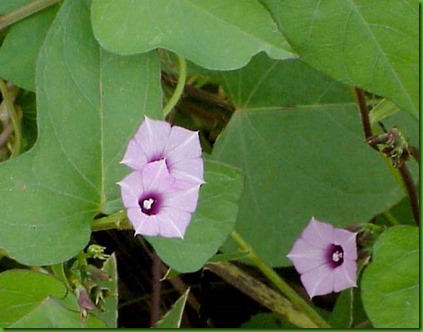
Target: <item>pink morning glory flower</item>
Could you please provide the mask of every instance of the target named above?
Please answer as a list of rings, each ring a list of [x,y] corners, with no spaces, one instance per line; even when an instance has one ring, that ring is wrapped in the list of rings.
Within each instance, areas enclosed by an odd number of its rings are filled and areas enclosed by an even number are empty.
[[[153,236],[174,237],[183,238],[186,229],[191,219],[192,212],[196,209],[199,192],[199,185],[175,179],[169,172],[164,158],[147,164],[140,170],[133,171],[120,182],[122,200],[127,212],[128,218],[135,230],[135,235],[139,234],[149,236]]]
[[[144,121],[134,136],[130,141],[122,162],[134,170],[140,170],[148,163],[160,160],[165,160],[170,174],[179,180],[183,180],[189,182],[199,184],[203,184],[203,162],[201,156],[202,152],[198,133],[178,126],[172,126],[167,122],[155,120],[145,117]]]
[[[344,229],[335,228],[330,224],[318,221],[313,217],[310,222],[296,242],[287,257],[292,261],[297,271],[301,276],[301,280],[310,298],[317,296],[339,291],[356,286],[357,276],[357,257],[356,234]]]

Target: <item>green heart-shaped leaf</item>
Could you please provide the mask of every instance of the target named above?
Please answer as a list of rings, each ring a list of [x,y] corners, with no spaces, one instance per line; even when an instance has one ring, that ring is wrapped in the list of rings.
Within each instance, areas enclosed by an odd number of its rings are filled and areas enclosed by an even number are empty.
[[[46,265],[61,262],[73,256],[86,245],[89,239],[91,222],[96,213],[113,213],[121,204],[117,182],[128,172],[127,168],[119,163],[129,139],[147,114],[152,117],[160,117],[161,102],[160,71],[155,54],[127,57],[122,57],[110,54],[99,47],[91,32],[89,17],[89,7],[85,1],[73,0],[64,3],[46,38],[37,63],[37,95],[39,139],[33,149],[19,157],[0,164],[0,209],[2,213],[0,220],[0,247],[5,249],[12,258],[29,265]]]

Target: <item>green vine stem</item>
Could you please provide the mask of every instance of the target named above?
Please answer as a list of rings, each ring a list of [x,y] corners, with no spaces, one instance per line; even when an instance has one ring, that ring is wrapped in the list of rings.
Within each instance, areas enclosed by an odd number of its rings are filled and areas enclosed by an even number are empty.
[[[177,54],[178,66],[178,73],[179,73],[177,85],[176,86],[174,92],[163,109],[163,115],[166,117],[172,110],[176,105],[180,99],[184,90],[185,84],[186,83],[187,71],[186,62],[184,58],[178,55]]]
[[[132,227],[127,219],[126,212],[122,210],[113,214],[100,218],[94,220],[91,226],[92,231],[96,231],[116,229],[120,230],[127,229],[132,229]]]
[[[61,1],[62,0],[37,0],[30,3],[0,17],[0,31],[9,26],[19,21],[40,11],[52,5]]]
[[[316,323],[308,316],[284,297],[264,284],[249,275],[231,263],[227,262],[221,262],[219,263],[208,263],[205,267],[221,277],[223,279],[230,284],[234,286],[258,302],[293,324],[301,328],[314,328],[323,327]],[[326,324],[324,327],[328,327]]]
[[[259,257],[242,237],[234,230],[231,234],[232,239],[236,242],[240,249],[249,251],[248,257],[275,286],[293,303],[295,307],[299,309],[306,314],[315,325],[320,328],[328,328],[331,326],[314,310],[315,309],[311,306],[300,296],[271,268]]]
[[[5,104],[11,120],[14,132],[15,137],[15,141],[12,153],[10,158],[16,157],[20,154],[21,142],[22,136],[20,123],[18,115],[14,105],[13,98],[9,91],[5,82],[0,78],[0,90],[3,97],[3,101]]]

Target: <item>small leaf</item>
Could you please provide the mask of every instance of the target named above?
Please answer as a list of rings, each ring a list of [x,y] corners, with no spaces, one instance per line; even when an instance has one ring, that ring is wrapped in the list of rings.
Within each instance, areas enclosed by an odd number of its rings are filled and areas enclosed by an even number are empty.
[[[125,55],[146,52],[161,47],[177,53],[198,65],[211,69],[228,70],[243,67],[253,55],[263,50],[273,58],[282,59],[296,57],[291,51],[290,47],[283,37],[278,31],[274,22],[269,14],[257,0],[213,0],[209,1],[199,0],[151,0],[94,0],[92,4],[92,23],[95,36],[103,47],[112,52]]]
[[[65,308],[58,302],[49,297],[37,305],[35,309],[10,326],[10,328],[104,328],[106,327],[103,322],[94,316],[88,315],[87,319],[84,321],[78,311],[72,311]]]
[[[328,1],[310,0],[306,1],[290,0],[262,0],[263,4],[268,8],[281,30],[294,48],[305,62],[333,77],[348,84],[360,87],[389,99],[405,111],[418,118],[419,108],[419,0],[401,0],[395,1],[373,0]]]
[[[180,328],[183,313],[188,296],[190,289],[188,288],[186,292],[177,300],[169,311],[164,315],[162,319],[158,321],[154,327],[157,328]]]
[[[361,281],[362,297],[363,304],[368,316],[373,324],[377,328],[419,328],[419,315],[420,311],[419,300],[419,228],[410,226],[396,226],[390,228],[380,236],[374,246],[373,253],[373,260],[365,270]]]
[[[65,296],[67,291],[65,285],[53,276],[27,270],[9,270],[0,274],[0,327],[9,327],[33,310],[50,296],[61,298]]]
[[[197,271],[214,255],[233,229],[237,215],[238,209],[238,204],[243,188],[243,177],[239,170],[223,164],[212,161],[205,161],[205,181],[200,190],[199,204],[186,231],[184,239],[155,237],[148,237],[147,239],[153,246],[162,260],[172,268],[182,273]]]

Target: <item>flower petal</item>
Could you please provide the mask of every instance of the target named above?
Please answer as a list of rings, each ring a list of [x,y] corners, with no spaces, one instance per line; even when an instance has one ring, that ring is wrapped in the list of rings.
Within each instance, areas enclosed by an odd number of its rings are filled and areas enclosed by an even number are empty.
[[[196,184],[203,184],[204,182],[203,176],[204,170],[203,160],[200,158],[196,158],[192,159],[182,160],[172,164],[171,165],[169,161],[169,167],[173,176],[178,179],[181,180]]]
[[[164,157],[164,152],[169,136],[171,129],[170,124],[164,121],[155,120],[145,117],[145,119],[135,135],[134,138],[145,154],[145,155],[149,157],[149,161],[163,157]]]
[[[139,207],[138,203],[140,196],[144,190],[143,181],[141,172],[135,171],[131,173],[118,183],[121,188],[121,195],[123,204],[126,208],[135,207]]]
[[[311,221],[303,231],[301,238],[308,242],[312,245],[323,249],[327,248],[328,245],[333,244],[334,227],[330,224],[318,221],[312,217]]]
[[[140,212],[141,216],[141,221],[137,228],[135,230],[135,235],[138,234],[146,236],[155,236],[159,235],[159,225],[157,215],[154,215],[148,216]]]
[[[160,232],[159,230],[159,235],[170,238],[176,237],[179,238],[183,238],[187,227],[189,225],[191,218],[191,213],[171,207],[165,207],[161,213],[157,217],[159,224]]]
[[[176,190],[170,191],[162,194],[164,199],[163,206],[168,207],[179,209],[188,212],[194,212],[197,206],[200,186],[196,185],[192,185],[186,186],[180,190]],[[174,187],[179,189],[178,184],[175,184]],[[176,182],[180,183],[181,181]]]
[[[335,229],[334,232],[334,244],[343,246],[342,247],[344,252],[344,257],[345,259],[356,260],[357,258],[357,253],[356,236],[357,234],[344,229]]]
[[[355,261],[349,260],[344,260],[343,264],[334,270],[334,291],[337,292],[341,291],[345,289],[357,286],[356,282],[357,280],[357,265]]]
[[[326,249],[317,248],[311,245],[300,237],[295,243],[289,254],[287,256],[293,263],[298,273],[304,273],[317,268],[326,263],[326,259],[325,255],[326,253]]]
[[[312,298],[315,296],[327,294],[333,292],[333,283],[334,277],[333,270],[326,265],[323,265],[318,268],[314,270],[308,272],[301,275],[301,280],[310,298]]]
[[[135,170],[141,170],[144,165],[148,162],[148,159],[146,154],[136,141],[133,139],[131,139],[128,144],[128,146],[124,156],[121,162],[122,163]]]
[[[165,154],[169,161],[171,165],[181,160],[191,159],[200,157],[202,152],[200,143],[199,138],[198,132],[193,131],[177,126],[173,126],[170,133],[165,150]]]
[[[143,177],[144,192],[153,192],[160,193],[165,191],[172,187],[175,180],[169,173],[165,160],[162,160],[151,162],[145,165],[141,171],[142,179]]]

